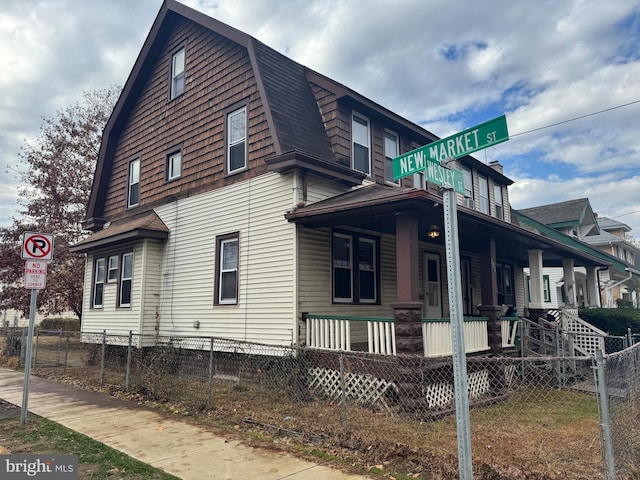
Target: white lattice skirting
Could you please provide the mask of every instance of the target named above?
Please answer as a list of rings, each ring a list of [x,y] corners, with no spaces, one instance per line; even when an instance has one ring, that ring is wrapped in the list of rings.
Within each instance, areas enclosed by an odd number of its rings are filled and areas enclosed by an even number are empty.
[[[371,375],[347,373],[344,376],[346,398],[357,401],[361,405],[369,407],[388,408],[387,399],[388,391],[393,397],[397,397],[397,389],[394,382],[377,378]],[[310,377],[309,388],[314,393],[323,395],[331,401],[338,404],[341,394],[340,374],[338,371],[319,367],[312,367],[307,370]],[[440,408],[452,404],[454,397],[454,387],[452,382],[438,382],[429,384],[424,387],[424,394],[429,408]],[[488,393],[490,388],[489,373],[486,369],[468,374],[468,385],[471,399],[477,399]]]

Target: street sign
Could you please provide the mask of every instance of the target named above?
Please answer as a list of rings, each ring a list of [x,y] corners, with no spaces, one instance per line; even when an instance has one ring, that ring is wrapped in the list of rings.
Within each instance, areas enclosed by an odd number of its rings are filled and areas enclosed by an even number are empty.
[[[25,260],[34,260],[51,261],[53,256],[53,251],[54,239],[53,235],[33,232],[24,232],[23,236],[22,253],[21,257]]]
[[[433,183],[440,186],[450,185],[455,191],[464,195],[465,193],[463,176],[462,171],[455,169],[451,169],[442,166],[438,163],[432,162],[428,162],[425,170],[426,174],[426,181]]]
[[[47,262],[43,261],[27,260],[25,263],[25,288],[30,289],[44,289],[46,286]]]
[[[508,140],[509,136],[506,121],[506,117],[503,115],[445,138],[438,140],[401,155],[392,160],[394,179],[398,179],[424,170],[428,162],[439,162],[448,158],[457,158]]]

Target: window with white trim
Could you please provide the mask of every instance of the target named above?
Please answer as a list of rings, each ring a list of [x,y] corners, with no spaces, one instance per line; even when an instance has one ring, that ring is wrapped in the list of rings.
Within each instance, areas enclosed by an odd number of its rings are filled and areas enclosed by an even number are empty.
[[[474,208],[473,180],[472,173],[471,169],[462,166],[463,179],[464,187],[464,198],[463,203],[466,207],[470,208]]]
[[[131,307],[132,291],[133,267],[133,252],[132,252],[122,254],[121,259],[122,268],[121,269],[119,296],[119,307]]]
[[[393,164],[392,160],[399,155],[398,140],[398,136],[391,132],[385,131],[384,136],[384,152],[385,156],[384,169],[384,177],[386,182],[398,185],[400,184],[400,179],[396,180],[394,179]]]
[[[227,172],[231,173],[242,170],[246,168],[247,136],[247,110],[245,106],[228,114],[227,119]]]
[[[172,55],[171,72],[171,87],[170,98],[173,99],[184,93],[185,85],[185,49],[181,48],[179,51]]]
[[[92,308],[102,308],[103,304],[104,296],[105,270],[105,257],[95,259],[94,268],[94,278],[93,287]]]
[[[117,281],[118,277],[119,255],[113,255],[108,257],[107,278],[107,283],[112,283]]]
[[[172,180],[181,177],[181,164],[182,158],[181,151],[176,151],[167,156],[167,180]]]
[[[338,303],[377,303],[379,296],[379,240],[373,237],[364,236],[356,233],[351,234],[339,232],[332,232],[332,270],[333,302]]]
[[[369,175],[371,174],[370,155],[370,134],[369,121],[367,118],[355,113],[352,114],[352,165],[353,169]]]
[[[498,184],[494,184],[494,192],[495,214],[496,218],[504,220],[504,211],[502,191],[502,186]]]
[[[481,176],[478,177],[479,185],[479,208],[481,212],[486,214],[490,214],[489,193],[488,185],[488,181],[487,177]]]
[[[131,161],[129,165],[128,188],[128,194],[127,207],[134,207],[139,205],[139,201],[140,171],[140,159],[136,159]]]
[[[239,238],[237,233],[235,234],[219,237],[217,238],[216,260],[216,267],[217,271],[216,280],[216,294],[215,303],[221,305],[238,304],[238,276],[239,254]]]

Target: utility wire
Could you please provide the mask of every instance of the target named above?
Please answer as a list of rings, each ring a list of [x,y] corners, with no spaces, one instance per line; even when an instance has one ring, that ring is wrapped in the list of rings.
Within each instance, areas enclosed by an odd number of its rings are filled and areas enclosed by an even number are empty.
[[[509,135],[511,138],[514,137],[537,131],[555,126],[567,123],[588,117],[603,113],[620,108],[632,105],[640,102],[640,100],[636,100],[628,103],[619,105],[599,111],[583,115],[559,122],[537,128],[523,132],[518,133]]]

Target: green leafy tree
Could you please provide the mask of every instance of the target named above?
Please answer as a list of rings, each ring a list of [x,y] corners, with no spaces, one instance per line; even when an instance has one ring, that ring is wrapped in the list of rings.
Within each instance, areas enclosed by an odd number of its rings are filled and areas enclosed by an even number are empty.
[[[19,209],[10,227],[0,229],[0,286],[0,309],[15,309],[26,313],[29,309],[30,292],[23,287],[24,263],[20,256],[22,234],[26,231],[54,234],[54,258],[48,267],[46,288],[38,294],[38,310],[45,314],[58,314],[70,310],[81,317],[84,268],[84,256],[71,253],[69,247],[87,236],[80,223],[84,217],[93,179],[102,133],[120,92],[120,88],[112,87],[107,89],[83,93],[82,100],[57,112],[53,118],[44,118],[38,136],[24,142],[20,155],[21,161],[18,166],[9,166],[20,182],[18,203]]]

